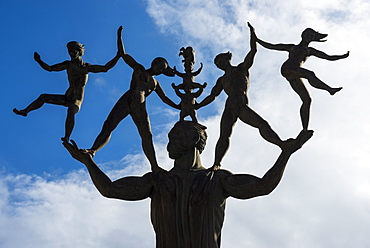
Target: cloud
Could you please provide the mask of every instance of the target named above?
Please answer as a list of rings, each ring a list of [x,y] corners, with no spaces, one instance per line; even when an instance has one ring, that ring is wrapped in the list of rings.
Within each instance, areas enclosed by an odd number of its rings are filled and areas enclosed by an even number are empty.
[[[368,34],[370,6],[366,1],[320,1],[314,5],[307,1],[204,1],[148,0],[148,12],[160,31],[181,47],[190,43],[196,50],[197,59],[208,65],[198,77],[208,81],[207,94],[221,72],[211,64],[215,54],[229,50],[233,53],[233,64],[241,63],[249,48],[249,32],[245,22],[250,21],[261,38],[271,42],[298,43],[303,28],[310,27],[329,34],[327,42],[312,44],[317,48],[331,54],[340,54],[350,50],[350,58],[333,62],[310,58],[304,66],[315,71],[320,78],[332,86],[344,86],[343,90],[333,97],[307,85],[313,100],[310,126],[315,132],[314,137],[299,151],[290,160],[282,182],[271,195],[246,201],[228,200],[222,242],[224,247],[369,247],[368,231],[370,227],[369,141],[370,131],[366,127],[370,120],[369,85],[365,76],[369,67],[366,50],[370,39]],[[0,247],[154,247],[154,236],[149,219],[149,200],[141,202],[125,202],[102,198],[89,179],[86,170],[78,170],[70,173],[61,179],[45,176],[1,174],[0,182]],[[300,100],[279,72],[280,66],[287,57],[286,53],[270,51],[259,47],[255,62],[251,70],[250,106],[266,119],[278,134],[284,139],[297,136],[301,128],[299,116]],[[256,129],[238,121],[231,139],[231,146],[223,162],[223,167],[237,173],[248,173],[261,176],[271,167],[279,154],[279,149],[263,140]],[[207,146],[202,156],[204,166],[209,167],[213,164],[214,148],[219,134],[219,121],[226,95],[222,95],[211,105],[198,111],[198,118],[206,126],[209,137]],[[149,166],[142,154],[134,154],[119,160],[100,165],[113,180],[126,175],[143,175]],[[161,123],[159,127],[152,121],[153,129],[163,131],[155,145],[159,164],[167,169],[172,166],[165,149],[165,136],[172,123]]]

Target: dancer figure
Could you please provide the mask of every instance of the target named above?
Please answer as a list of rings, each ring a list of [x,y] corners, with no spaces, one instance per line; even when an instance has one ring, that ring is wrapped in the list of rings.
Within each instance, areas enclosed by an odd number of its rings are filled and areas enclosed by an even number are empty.
[[[298,94],[302,101],[302,104],[300,109],[300,113],[303,129],[307,130],[308,128],[310,111],[311,99],[308,91],[304,85],[302,79],[303,78],[307,79],[310,85],[318,89],[325,90],[333,95],[342,89],[342,87],[333,88],[326,84],[317,77],[314,72],[301,67],[309,56],[314,56],[319,58],[333,61],[346,58],[349,56],[349,52],[342,55],[328,55],[325,53],[314,48],[308,46],[312,41],[321,42],[325,42],[324,38],[327,37],[327,34],[322,34],[310,28],[306,28],[301,35],[302,40],[298,45],[292,44],[271,44],[256,37],[257,42],[264,47],[268,49],[283,51],[287,51],[289,54],[288,58],[281,67],[281,73],[290,84],[293,90]]]
[[[121,97],[117,102],[109,114],[103,126],[101,131],[95,140],[91,148],[84,150],[94,156],[97,151],[107,144],[113,131],[123,119],[130,115],[137,127],[142,140],[142,146],[144,153],[150,162],[152,171],[159,172],[164,171],[158,165],[156,159],[155,152],[152,140],[152,135],[149,118],[146,109],[146,99],[154,90],[161,99],[161,100],[170,106],[179,109],[181,108],[166,96],[158,81],[153,77],[159,75],[164,74],[168,76],[174,76],[173,72],[164,58],[158,57],[153,60],[149,69],[145,69],[144,66],[135,61],[134,58],[127,54],[124,50],[121,34],[123,29],[122,26],[118,30],[118,49],[124,61],[134,70],[130,84],[130,89],[125,93]]]
[[[104,65],[92,65],[83,61],[82,57],[84,54],[85,49],[83,44],[75,41],[67,42],[67,48],[71,59],[54,65],[49,65],[42,61],[40,56],[36,51],[34,54],[34,60],[39,63],[42,68],[47,71],[61,71],[66,70],[68,75],[69,87],[64,95],[56,94],[42,94],[26,108],[21,110],[14,108],[13,112],[18,115],[27,116],[28,113],[42,107],[44,103],[66,106],[68,109],[65,124],[65,134],[62,140],[65,141],[69,141],[75,122],[75,114],[80,110],[84,95],[84,89],[88,79],[88,73],[91,72],[95,73],[106,72],[114,67],[120,57],[118,51],[114,58]]]
[[[252,26],[248,23],[248,25],[251,30],[250,46],[251,48],[250,52],[245,57],[244,61],[237,66],[232,66],[230,62],[232,55],[230,52],[218,54],[214,60],[215,65],[220,69],[224,71],[224,75],[217,80],[216,84],[212,89],[210,95],[201,101],[197,107],[197,109],[210,103],[224,90],[228,97],[226,101],[224,111],[221,118],[220,129],[220,136],[216,145],[214,165],[211,169],[217,170],[221,167],[221,162],[229,147],[232,130],[238,118],[245,123],[259,129],[260,134],[265,140],[278,146],[283,149],[286,141],[282,141],[276,133],[272,129],[266,120],[261,117],[248,106],[248,102],[247,91],[249,87],[249,68],[251,68],[257,50],[256,45],[256,38],[254,34]]]

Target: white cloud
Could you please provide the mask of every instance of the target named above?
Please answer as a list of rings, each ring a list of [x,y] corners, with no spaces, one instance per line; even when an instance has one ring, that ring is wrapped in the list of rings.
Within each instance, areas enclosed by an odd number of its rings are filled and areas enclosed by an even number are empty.
[[[365,75],[369,67],[366,49],[370,40],[368,34],[370,6],[366,1],[321,1],[315,4],[305,1],[243,1],[231,0],[227,2],[214,0],[202,1],[148,0],[148,12],[161,31],[170,35],[181,46],[194,44],[198,60],[214,68],[207,71],[208,92],[220,73],[212,64],[214,55],[229,50],[234,53],[233,64],[238,64],[249,50],[249,31],[245,25],[248,20],[254,25],[259,36],[267,41],[293,43],[299,42],[301,31],[308,26],[329,34],[327,43],[311,44],[317,48],[331,54],[340,54],[350,50],[350,57],[345,60],[333,62],[310,58],[305,65],[330,85],[345,87],[335,97],[306,85],[313,99],[310,127],[315,131],[314,137],[291,158],[281,184],[271,195],[247,201],[228,200],[225,224],[223,231],[223,247],[357,247],[362,248],[369,247],[368,231],[370,227],[369,141],[370,131],[366,128],[370,120],[369,82]],[[100,196],[89,179],[86,170],[72,172],[61,180],[25,175],[3,175],[0,180],[0,247],[154,247],[154,236],[149,219],[149,201],[139,202],[125,202],[106,199]],[[259,48],[254,65],[251,70],[250,106],[265,118],[283,139],[296,136],[301,128],[299,117],[300,100],[279,73],[279,67],[288,55]],[[230,149],[223,162],[223,167],[237,173],[248,173],[262,176],[273,164],[279,153],[279,149],[263,140],[256,129],[238,122],[233,133]],[[220,116],[225,98],[222,96],[208,108],[214,108],[218,115],[205,117],[206,109],[198,110],[198,117],[208,128],[209,141],[202,157],[204,165],[208,167],[212,164],[214,147],[218,137]],[[147,164],[142,155],[131,155],[120,161],[102,165],[103,170],[114,179],[126,175],[140,175],[145,173]],[[159,163],[165,168],[171,168],[172,162],[167,158],[164,137],[155,144]],[[123,171],[119,168],[129,164],[128,168]],[[170,125],[161,124],[165,131]],[[152,123],[154,129],[159,127]]]

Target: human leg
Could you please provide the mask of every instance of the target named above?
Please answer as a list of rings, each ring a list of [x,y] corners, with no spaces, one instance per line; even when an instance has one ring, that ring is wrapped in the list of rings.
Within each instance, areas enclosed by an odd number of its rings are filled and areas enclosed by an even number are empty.
[[[293,90],[298,94],[302,101],[302,104],[300,110],[301,121],[302,123],[303,129],[307,130],[308,129],[310,110],[310,108],[312,100],[308,92],[301,79],[297,78],[298,79],[290,79],[288,80]]]
[[[62,139],[62,141],[64,141],[68,142],[69,140],[74,127],[75,121],[75,115],[79,110],[79,106],[75,105],[73,105],[68,107],[66,120],[65,125],[65,135]]]
[[[334,95],[334,94],[342,89],[342,87],[333,88],[326,84],[317,77],[315,73],[311,71],[304,68],[298,67],[290,69],[289,71],[289,75],[287,78],[289,82],[290,79],[294,80],[296,78],[303,78],[307,79],[310,85],[315,88],[327,91],[328,92],[332,95]]]
[[[215,152],[215,157],[214,164],[212,168],[213,169],[217,169],[221,166],[221,162],[227,151],[229,147],[230,143],[230,139],[232,132],[234,126],[237,120],[237,116],[232,111],[230,106],[226,103],[224,111],[221,118],[220,127],[220,135],[216,145]]]
[[[61,105],[65,106],[66,102],[66,98],[64,95],[50,94],[41,94],[37,99],[30,104],[24,109],[23,110],[19,110],[15,108],[13,110],[14,113],[18,115],[27,116],[28,113],[34,110],[38,109],[42,107],[44,103],[54,104],[57,105]]]
[[[274,130],[270,127],[269,123],[265,120],[247,105],[245,105],[240,111],[239,116],[240,120],[249,125],[258,129],[262,137],[267,141],[276,145],[280,147],[282,146],[283,142]]]
[[[165,171],[161,168],[159,166],[156,159],[155,151],[152,139],[152,134],[150,125],[150,121],[146,110],[145,102],[140,105],[140,107],[136,110],[138,111],[133,111],[131,114],[133,120],[137,128],[142,141],[142,148],[145,155],[149,161],[151,168],[153,172],[161,172]]]
[[[89,152],[93,155],[99,150],[107,144],[110,139],[111,135],[113,131],[124,118],[130,113],[130,109],[129,100],[130,94],[128,90],[120,99],[119,99],[109,114],[103,126],[101,131],[97,137],[96,138]]]

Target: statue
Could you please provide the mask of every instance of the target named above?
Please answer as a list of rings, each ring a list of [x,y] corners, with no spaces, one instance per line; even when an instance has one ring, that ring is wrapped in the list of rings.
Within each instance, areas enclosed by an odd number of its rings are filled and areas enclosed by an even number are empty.
[[[251,126],[259,129],[260,134],[265,140],[278,146],[283,149],[287,142],[288,141],[282,141],[276,133],[272,129],[266,120],[261,117],[248,106],[248,102],[247,91],[249,87],[249,68],[251,68],[257,50],[256,45],[256,37],[253,31],[253,27],[248,23],[251,32],[250,43],[251,50],[249,52],[242,63],[237,66],[232,66],[230,62],[232,55],[230,52],[218,54],[214,60],[215,65],[220,69],[224,71],[224,75],[219,78],[211,91],[210,95],[202,100],[197,107],[198,108],[202,107],[214,101],[219,94],[224,90],[228,97],[226,101],[224,111],[222,115],[220,126],[220,136],[216,145],[214,165],[213,165],[212,169],[218,169],[221,165],[221,161],[225,155],[229,147],[230,138],[233,127],[238,119]]]
[[[271,44],[256,38],[257,42],[264,47],[268,49],[283,51],[287,51],[289,54],[288,58],[281,67],[281,73],[290,84],[292,88],[299,96],[302,101],[302,104],[300,109],[300,113],[303,129],[307,130],[308,128],[310,111],[311,99],[308,91],[304,85],[302,79],[303,78],[307,79],[310,85],[318,89],[325,90],[332,95],[333,95],[342,89],[342,87],[332,88],[316,77],[315,73],[311,71],[301,67],[310,55],[323,59],[330,60],[337,60],[346,58],[349,56],[349,52],[342,55],[328,55],[321,51],[320,51],[308,46],[312,42],[325,42],[324,38],[327,37],[327,34],[322,34],[310,28],[306,28],[301,35],[302,40],[298,45],[290,44]]]
[[[179,109],[179,106],[176,104],[166,96],[158,81],[153,77],[159,75],[164,74],[168,76],[174,76],[173,70],[169,67],[168,63],[164,58],[158,57],[153,60],[149,69],[145,69],[142,65],[135,61],[134,58],[125,52],[121,35],[123,27],[121,26],[118,30],[118,52],[126,64],[130,66],[134,70],[130,84],[130,89],[125,93],[121,97],[117,102],[109,114],[99,134],[90,149],[85,149],[85,152],[90,153],[92,156],[108,142],[113,131],[123,119],[130,115],[137,127],[142,140],[142,147],[144,152],[150,163],[152,170],[156,172],[163,171],[158,165],[152,140],[152,134],[148,115],[146,109],[146,99],[154,90],[164,103],[165,103],[172,107]]]
[[[186,116],[190,116],[193,122],[198,122],[196,116],[196,107],[198,104],[196,100],[202,93],[204,88],[207,86],[207,83],[201,84],[194,82],[194,77],[198,75],[202,71],[203,65],[201,62],[201,67],[195,72],[193,72],[193,66],[195,62],[195,53],[192,47],[183,48],[183,46],[180,50],[179,56],[181,55],[185,58],[181,61],[184,63],[185,73],[181,73],[176,70],[176,67],[174,67],[174,73],[179,77],[183,78],[183,83],[176,86],[173,82],[171,87],[173,87],[177,96],[181,98],[180,107],[181,111],[180,112],[180,121],[185,119]],[[199,91],[193,92],[194,89],[198,89]],[[183,94],[180,90],[184,90]]]
[[[140,200],[151,197],[151,219],[156,237],[156,247],[167,248],[220,248],[221,231],[224,219],[226,199],[232,197],[239,199],[248,199],[269,194],[276,188],[281,179],[290,156],[304,144],[312,136],[313,131],[303,130],[296,139],[292,139],[283,149],[275,164],[270,168],[262,178],[246,174],[233,174],[226,170],[207,170],[202,165],[200,155],[205,146],[207,135],[205,131],[205,127],[197,123],[186,121],[179,121],[168,134],[169,140],[167,147],[170,159],[174,159],[174,167],[168,172],[160,173],[150,172],[140,177],[128,176],[112,182],[108,176],[102,172],[93,160],[91,155],[79,149],[75,143],[62,142],[66,148],[73,157],[85,165],[95,186],[104,197],[132,201]]]
[[[42,68],[47,71],[61,71],[66,70],[68,75],[69,87],[64,95],[52,94],[42,94],[34,101],[24,109],[20,110],[14,108],[13,112],[18,115],[27,116],[28,113],[32,111],[41,108],[45,102],[46,103],[64,106],[68,108],[65,124],[65,134],[62,140],[65,141],[69,141],[75,122],[75,115],[80,109],[83,101],[84,93],[84,88],[87,82],[89,72],[95,73],[106,72],[115,66],[120,56],[118,52],[114,58],[104,65],[92,65],[83,61],[82,57],[84,54],[85,49],[83,44],[75,41],[67,42],[67,48],[71,59],[54,65],[49,65],[43,61],[42,61],[40,56],[36,51],[34,54],[34,60],[39,63]]]

